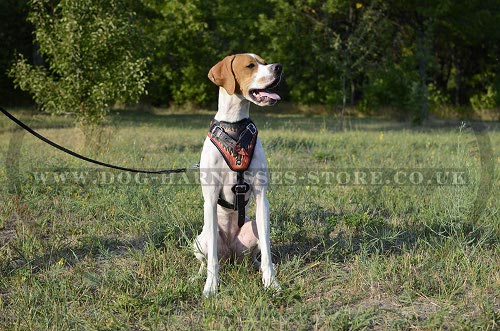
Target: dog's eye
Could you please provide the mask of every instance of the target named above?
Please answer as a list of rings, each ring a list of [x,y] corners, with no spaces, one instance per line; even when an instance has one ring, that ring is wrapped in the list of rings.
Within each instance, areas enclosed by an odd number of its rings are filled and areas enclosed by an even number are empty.
[[[251,63],[246,66],[246,67],[251,69],[252,68],[256,67],[255,66],[255,64],[253,63]]]

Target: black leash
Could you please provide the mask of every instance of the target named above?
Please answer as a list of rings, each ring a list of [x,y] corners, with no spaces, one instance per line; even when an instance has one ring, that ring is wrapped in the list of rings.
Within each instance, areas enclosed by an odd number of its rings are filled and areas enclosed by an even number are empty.
[[[91,159],[61,146],[36,132],[28,126],[8,112],[8,111],[0,107],[0,111],[19,126],[33,135],[39,139],[52,146],[68,154],[91,163],[114,169],[136,173],[156,174],[160,174],[181,173],[198,168],[200,163],[196,163],[196,164],[189,168],[185,168],[169,169],[154,171],[145,170],[129,168],[113,165],[99,161]]]

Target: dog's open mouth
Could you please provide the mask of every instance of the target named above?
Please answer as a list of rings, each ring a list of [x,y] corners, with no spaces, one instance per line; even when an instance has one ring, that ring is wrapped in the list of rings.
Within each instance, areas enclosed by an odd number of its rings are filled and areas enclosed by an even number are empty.
[[[249,93],[252,99],[258,104],[265,104],[272,105],[276,103],[277,101],[281,100],[281,97],[276,93],[270,90],[276,87],[277,87],[280,81],[280,79],[278,78],[265,88],[263,89],[252,89]]]
[[[266,89],[261,89],[263,90],[253,90],[249,93],[255,101],[259,103],[276,102],[281,99],[279,95]]]

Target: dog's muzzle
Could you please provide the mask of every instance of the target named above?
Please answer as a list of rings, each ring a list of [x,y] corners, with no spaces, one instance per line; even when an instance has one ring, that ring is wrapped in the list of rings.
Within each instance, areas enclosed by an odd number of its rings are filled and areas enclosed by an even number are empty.
[[[275,64],[272,64],[269,70],[273,73],[274,79],[269,85],[262,89],[253,89],[249,91],[249,95],[256,104],[261,105],[273,105],[282,98],[276,93],[271,91],[271,90],[277,87],[281,81],[282,73],[282,65],[278,63]]]

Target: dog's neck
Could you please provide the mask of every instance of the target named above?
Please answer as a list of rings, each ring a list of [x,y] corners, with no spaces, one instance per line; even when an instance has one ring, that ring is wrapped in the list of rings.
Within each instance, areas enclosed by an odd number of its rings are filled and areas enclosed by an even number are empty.
[[[237,122],[241,120],[249,117],[249,112],[250,102],[241,95],[235,94],[229,95],[226,90],[222,87],[219,88],[218,110],[214,118],[218,121],[233,122]]]

